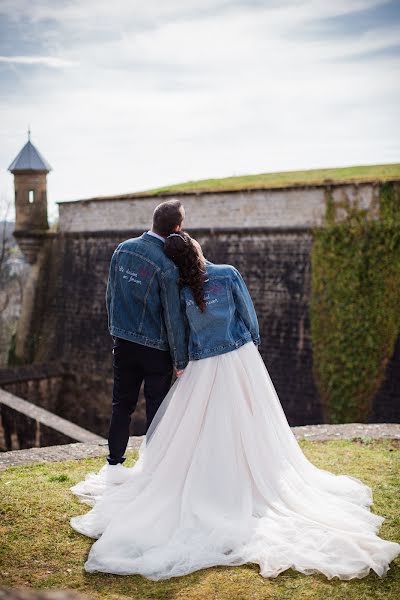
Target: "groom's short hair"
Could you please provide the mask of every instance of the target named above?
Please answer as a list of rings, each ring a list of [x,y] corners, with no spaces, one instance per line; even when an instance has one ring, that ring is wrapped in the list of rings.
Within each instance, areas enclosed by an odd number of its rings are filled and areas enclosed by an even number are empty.
[[[158,205],[155,209],[153,215],[153,224],[152,228],[154,232],[166,237],[174,231],[177,226],[181,226],[185,215],[183,206],[179,200],[169,200]]]

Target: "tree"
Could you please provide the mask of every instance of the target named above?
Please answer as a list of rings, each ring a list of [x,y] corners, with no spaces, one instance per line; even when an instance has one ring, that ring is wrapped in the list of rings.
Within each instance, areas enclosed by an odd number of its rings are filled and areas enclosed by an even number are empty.
[[[5,284],[8,259],[11,251],[11,247],[8,243],[8,219],[11,207],[11,200],[8,198],[4,204],[2,218],[0,222],[1,229],[0,230],[0,282],[1,286],[0,291],[0,315],[6,310],[10,300],[7,288]]]
[[[28,268],[27,264],[12,235],[14,224],[12,220],[12,200],[4,197],[0,199],[0,364],[6,361],[12,337],[15,332],[16,324],[19,317],[20,308],[22,303],[23,287],[23,282]]]

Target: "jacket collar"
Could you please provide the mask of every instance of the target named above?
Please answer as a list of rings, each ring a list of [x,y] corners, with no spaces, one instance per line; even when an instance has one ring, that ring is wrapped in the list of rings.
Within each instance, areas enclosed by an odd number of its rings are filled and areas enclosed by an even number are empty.
[[[163,248],[164,246],[164,242],[161,240],[151,235],[150,235],[146,232],[144,233],[143,233],[141,237],[147,242],[149,242]]]

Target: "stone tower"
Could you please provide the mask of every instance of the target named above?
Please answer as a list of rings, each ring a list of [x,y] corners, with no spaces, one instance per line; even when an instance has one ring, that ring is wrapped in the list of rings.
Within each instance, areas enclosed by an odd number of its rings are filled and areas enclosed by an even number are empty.
[[[23,286],[23,297],[20,317],[18,321],[15,339],[15,357],[22,362],[33,362],[35,351],[32,332],[32,324],[35,320],[35,305],[38,292],[44,284],[43,280],[47,251],[47,244],[49,229],[47,213],[47,184],[46,179],[51,167],[30,141],[30,134],[28,130],[28,141],[11,164],[8,169],[14,176],[16,221],[14,234],[19,246],[30,264],[31,268]]]
[[[35,263],[39,251],[44,239],[44,235],[49,229],[47,213],[47,175],[52,168],[30,141],[30,131],[28,131],[28,141],[11,164],[8,169],[14,176],[16,223],[14,234],[21,249],[31,264]]]

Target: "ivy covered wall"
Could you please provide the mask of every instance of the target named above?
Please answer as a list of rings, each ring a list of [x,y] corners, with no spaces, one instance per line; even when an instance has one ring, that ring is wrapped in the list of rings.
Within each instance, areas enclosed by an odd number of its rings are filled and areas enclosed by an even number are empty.
[[[311,278],[312,288],[310,309],[314,375],[320,394],[324,421],[334,423],[367,421],[371,413],[374,396],[383,382],[388,362],[394,352],[396,341],[400,333],[400,185],[396,183],[385,183],[378,186],[374,204],[366,209],[357,198],[334,201],[328,190],[326,196],[326,214],[324,227],[315,229],[311,260],[312,273]]]

